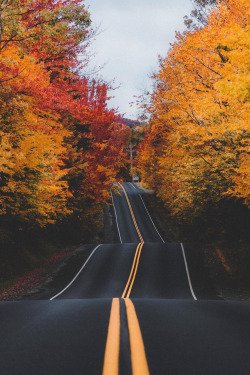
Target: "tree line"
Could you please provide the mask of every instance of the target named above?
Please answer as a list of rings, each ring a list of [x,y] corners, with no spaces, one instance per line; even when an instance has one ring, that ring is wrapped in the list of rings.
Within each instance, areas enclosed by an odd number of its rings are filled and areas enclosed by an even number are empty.
[[[210,208],[226,201],[234,201],[249,207],[250,201],[249,110],[249,4],[247,0],[226,0],[217,3],[199,26],[191,27],[183,33],[176,33],[176,41],[172,44],[167,56],[159,58],[159,71],[153,75],[153,91],[148,102],[143,104],[150,119],[145,138],[140,147],[140,154],[138,158],[138,168],[144,182],[154,190],[173,216],[182,220],[191,221]]]
[[[125,148],[129,138],[129,128],[119,123],[116,110],[107,108],[109,87],[107,83],[85,74],[88,61],[87,49],[92,33],[90,16],[81,0],[39,0],[30,2],[26,0],[2,0],[0,6],[0,217],[1,222],[0,239],[1,244],[13,243],[20,233],[65,223],[73,223],[81,233],[89,232],[97,224],[101,206],[108,199],[111,185],[126,161]]]

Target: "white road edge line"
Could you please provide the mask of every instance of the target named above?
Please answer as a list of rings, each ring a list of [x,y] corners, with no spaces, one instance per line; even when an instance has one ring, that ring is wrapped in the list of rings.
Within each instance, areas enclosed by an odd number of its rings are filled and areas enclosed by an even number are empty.
[[[111,191],[112,202],[114,209],[116,221],[118,232],[121,244],[122,244],[122,240],[119,227],[118,221],[117,214],[115,206],[112,192]]]
[[[149,217],[156,231],[163,243],[165,243],[165,242],[160,234],[157,229],[148,211],[141,195],[140,193],[139,195],[140,197],[144,206]]]
[[[60,292],[51,298],[50,297],[50,301],[53,300],[60,295],[69,288],[79,275],[85,267],[90,259],[94,254],[97,249],[101,246],[103,245],[101,244],[97,246],[92,252],[83,265],[79,271],[69,284]]]
[[[130,185],[136,190],[137,190],[135,186],[130,182]]]
[[[182,250],[182,252],[184,260],[187,276],[188,280],[191,293],[194,300],[197,300],[197,298],[194,292],[192,285],[189,271],[187,262],[184,248],[183,243],[180,243]]]

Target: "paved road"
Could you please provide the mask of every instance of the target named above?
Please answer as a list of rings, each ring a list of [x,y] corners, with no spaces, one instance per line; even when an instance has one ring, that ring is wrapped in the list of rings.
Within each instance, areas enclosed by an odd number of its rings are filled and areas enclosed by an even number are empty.
[[[201,300],[193,285],[183,244],[166,243],[153,222],[144,201],[145,193],[134,184],[119,185],[119,194],[114,194],[113,199],[114,217],[116,221],[118,243],[99,245],[90,249],[88,257],[83,264],[79,264],[79,271],[74,278],[51,295],[50,300],[38,300],[0,303],[0,374],[32,374],[131,375],[190,375],[199,374],[210,375],[250,374],[250,302]]]

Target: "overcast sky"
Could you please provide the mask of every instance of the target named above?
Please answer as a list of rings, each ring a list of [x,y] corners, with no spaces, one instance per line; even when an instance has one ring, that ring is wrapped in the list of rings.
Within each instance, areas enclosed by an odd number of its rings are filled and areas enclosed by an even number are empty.
[[[111,80],[115,78],[116,85],[122,85],[115,92],[115,99],[112,100],[112,106],[116,108],[119,107],[119,111],[129,118],[136,119],[137,115],[137,110],[136,106],[130,107],[129,103],[135,100],[133,96],[138,96],[142,94],[143,90],[149,89],[151,84],[150,74],[158,68],[157,62],[158,58],[158,54],[165,56],[169,47],[169,44],[173,42],[175,37],[175,30],[180,31],[184,30],[183,19],[184,15],[189,15],[192,8],[191,0],[85,0],[85,4],[88,5],[94,27],[99,25],[102,31],[97,37],[91,48],[95,52],[96,56],[92,60],[92,65],[105,65],[101,72],[102,77],[106,80]]]

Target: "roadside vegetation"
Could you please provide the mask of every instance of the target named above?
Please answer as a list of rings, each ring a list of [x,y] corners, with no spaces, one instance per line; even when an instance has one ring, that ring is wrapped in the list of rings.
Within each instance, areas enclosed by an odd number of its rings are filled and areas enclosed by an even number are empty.
[[[36,267],[43,261],[67,246],[82,241],[86,243],[94,240],[94,234],[98,229],[103,206],[109,197],[111,185],[126,162],[127,154],[124,150],[128,143],[130,135],[129,127],[121,124],[116,111],[107,108],[110,85],[95,78],[88,70],[88,46],[94,33],[91,27],[90,15],[81,0],[67,1],[44,0],[31,2],[15,0],[8,1],[1,2],[0,21],[0,191],[0,269],[1,281],[15,278],[26,270]]]
[[[186,31],[178,34],[166,57],[159,58],[159,70],[152,77],[153,91],[141,104],[144,109],[143,123],[123,118],[112,109],[107,108],[111,86],[88,72],[88,47],[94,34],[89,14],[81,0],[67,1],[44,0],[32,2],[15,0],[1,3],[0,22],[0,262],[0,291],[6,289],[24,274],[58,259],[67,257],[69,249],[75,244],[97,242],[104,235],[103,210],[110,197],[110,190],[115,180],[131,180],[131,173],[139,175],[144,185],[156,193],[150,197],[152,207],[158,207],[160,216],[164,219],[173,240],[205,244],[209,252],[216,255],[243,283],[249,279],[248,272],[250,264],[249,235],[250,176],[249,135],[249,6],[247,0],[194,0],[194,9],[190,16],[185,17]],[[133,170],[130,161],[131,152],[133,156]]]
[[[217,2],[205,1],[195,1],[196,8],[192,13],[192,17],[186,17],[185,22],[188,28],[185,32],[176,34],[176,40],[165,57],[159,58],[159,70],[152,76],[153,92],[142,104],[149,119],[149,123],[144,139],[140,145],[137,165],[143,184],[154,191],[167,221],[170,224],[177,240],[212,244],[218,247],[238,275],[242,272],[242,278],[249,281],[248,272],[250,261],[249,236],[250,177],[249,106],[249,3],[245,0],[228,0]]]

